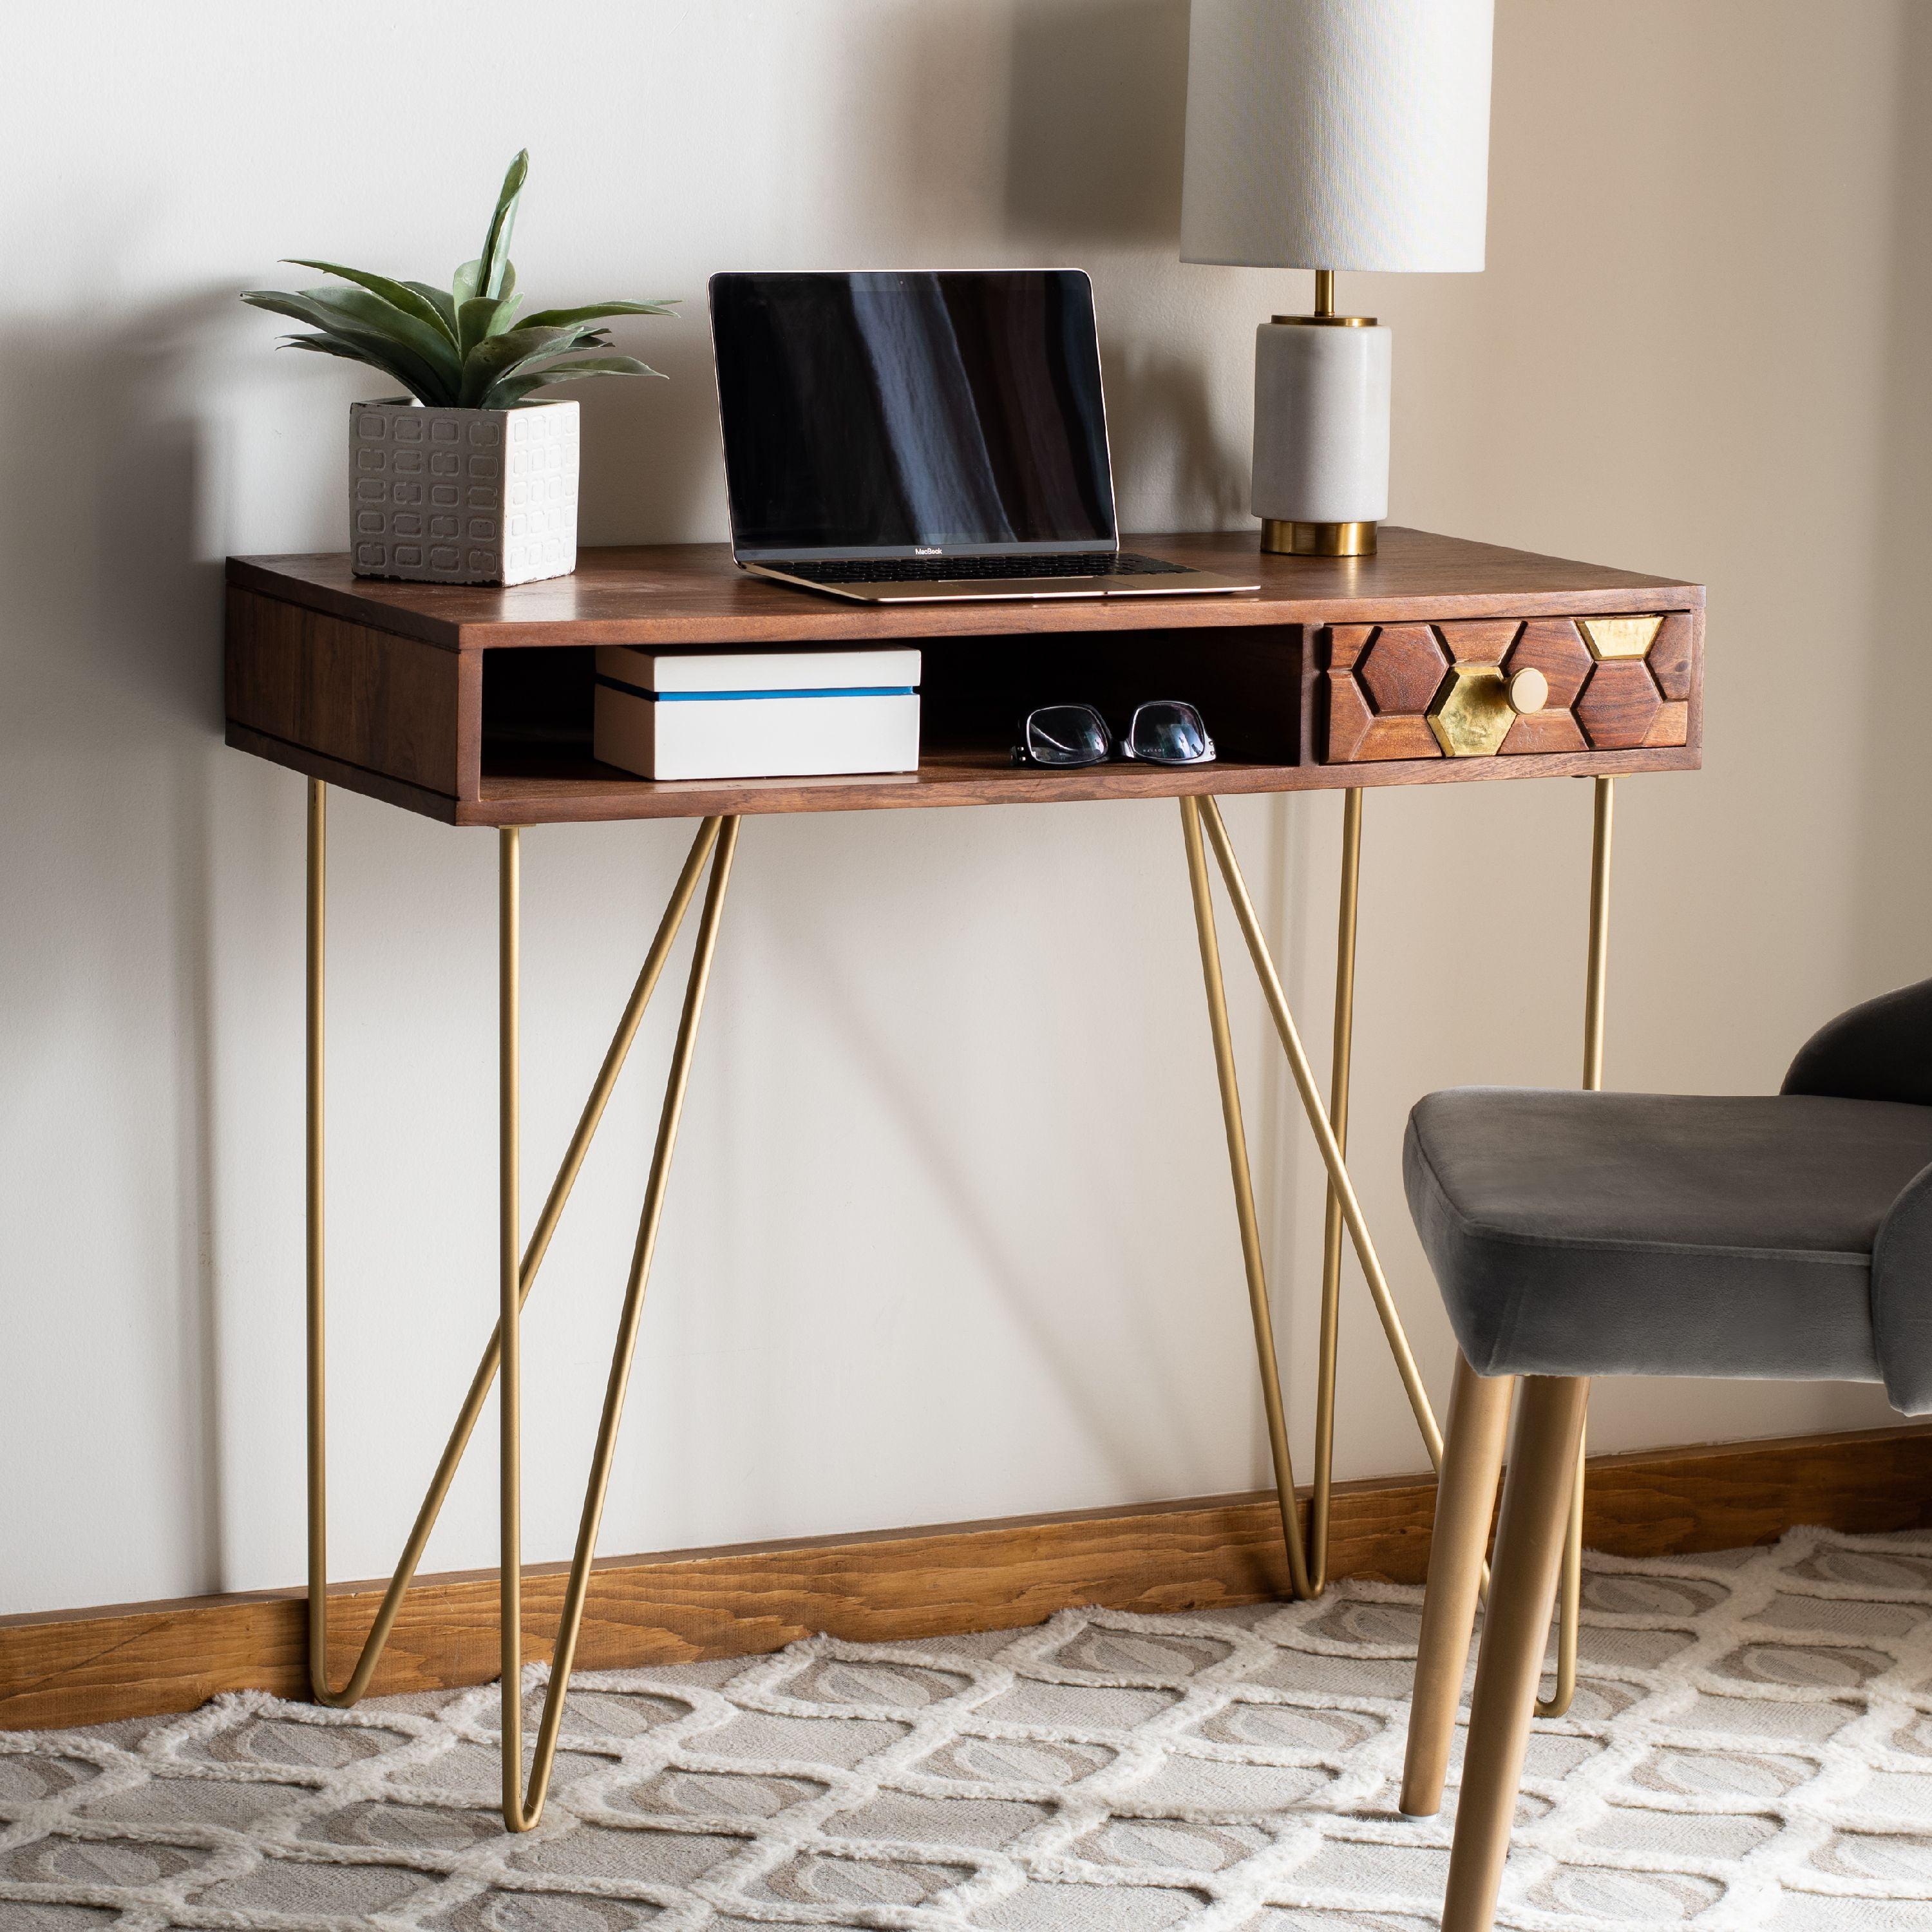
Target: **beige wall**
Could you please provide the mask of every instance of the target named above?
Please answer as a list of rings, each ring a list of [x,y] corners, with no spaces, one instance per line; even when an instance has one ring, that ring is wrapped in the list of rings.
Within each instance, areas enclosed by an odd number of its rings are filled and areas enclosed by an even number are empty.
[[[218,560],[229,552],[334,547],[351,372],[272,355],[273,325],[232,299],[284,251],[440,273],[472,248],[508,155],[533,152],[518,257],[526,286],[575,296],[682,296],[689,319],[634,332],[669,373],[584,393],[590,540],[723,533],[701,290],[712,269],[1069,260],[1093,269],[1099,292],[1123,503],[1130,528],[1238,520],[1243,512],[1252,326],[1306,290],[1290,274],[1184,268],[1174,259],[1185,10],[1170,0],[737,0],[628,6],[573,26],[567,46],[505,4],[43,10],[14,32],[4,274],[6,703],[0,706],[0,1611],[287,1582],[300,1570],[301,785],[218,746]],[[1762,1090],[1816,1021],[1932,960],[1921,884],[1929,20],[1924,9],[1771,0],[1505,0],[1499,8],[1491,263],[1480,277],[1345,280],[1398,330],[1396,514],[1401,520],[1710,585],[1708,766],[1622,789],[1609,1072],[1613,1084]],[[749,825],[604,1546],[617,1551],[1098,1504],[1258,1482],[1264,1470],[1178,832],[1171,806],[834,818]],[[332,1018],[336,1567],[386,1570],[488,1319],[491,1267],[492,845],[344,798],[334,819]],[[1589,795],[1573,781],[1378,796],[1369,811],[1357,1119],[1358,1172],[1432,1385],[1444,1388],[1448,1336],[1401,1207],[1395,1154],[1402,1114],[1433,1086],[1576,1077]],[[671,826],[544,830],[526,839],[528,1206],[533,1208],[674,870]],[[648,1142],[651,1072],[668,1047],[662,1015],[560,1237],[530,1324],[530,1556],[563,1554]],[[1306,1456],[1318,1237],[1316,1175],[1254,1000],[1238,1001],[1298,1451]],[[1335,875],[1334,800],[1244,802],[1228,814],[1318,1035]],[[1874,1390],[1655,1384],[1605,1389],[1594,1438],[1606,1447],[1863,1425],[1885,1419]],[[1413,1469],[1422,1459],[1352,1286],[1339,1462],[1344,1474]],[[464,1478],[432,1567],[493,1560],[487,1454]]]

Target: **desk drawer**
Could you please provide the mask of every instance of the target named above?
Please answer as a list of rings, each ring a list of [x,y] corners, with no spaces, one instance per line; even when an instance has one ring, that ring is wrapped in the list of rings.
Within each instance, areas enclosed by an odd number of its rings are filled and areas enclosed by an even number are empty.
[[[1699,674],[1696,613],[1676,612],[1326,627],[1316,634],[1318,755],[1324,764],[1684,747],[1689,742],[1690,706]],[[1532,668],[1547,680],[1548,698],[1542,710],[1517,716],[1502,698],[1504,680]]]

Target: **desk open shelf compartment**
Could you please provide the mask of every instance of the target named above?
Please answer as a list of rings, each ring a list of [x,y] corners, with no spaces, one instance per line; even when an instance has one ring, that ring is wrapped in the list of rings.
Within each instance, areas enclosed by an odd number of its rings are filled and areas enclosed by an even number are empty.
[[[944,637],[914,640],[922,651],[921,776],[940,781],[970,776],[992,784],[1004,774],[1018,786],[1035,785],[1046,775],[1012,766],[1010,753],[1019,722],[1033,708],[1057,702],[1090,702],[1118,724],[1138,703],[1155,698],[1184,698],[1202,712],[1222,763],[1271,768],[1298,764],[1306,755],[1302,632],[1295,626],[1242,630],[1033,634],[1022,637]],[[596,650],[586,646],[493,649],[482,656],[480,774],[483,796],[525,782],[664,789],[594,759],[591,748]],[[1086,776],[1087,783],[1135,778],[1132,770],[1112,766]],[[753,785],[800,783],[799,780],[721,782]]]

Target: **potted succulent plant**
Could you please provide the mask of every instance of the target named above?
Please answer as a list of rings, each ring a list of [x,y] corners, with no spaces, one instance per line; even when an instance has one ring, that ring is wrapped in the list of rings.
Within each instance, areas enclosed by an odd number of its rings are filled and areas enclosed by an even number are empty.
[[[316,260],[293,260],[346,284],[299,292],[247,291],[242,301],[310,326],[317,332],[284,338],[286,346],[369,364],[403,384],[410,396],[351,406],[350,487],[352,569],[360,575],[458,583],[517,583],[569,574],[575,565],[578,465],[578,404],[532,398],[557,384],[593,375],[657,375],[640,360],[608,350],[607,317],[669,314],[670,302],[608,301],[522,315],[508,251],[514,219],[529,165],[526,150],[510,164],[478,257],[458,267],[448,290]]]

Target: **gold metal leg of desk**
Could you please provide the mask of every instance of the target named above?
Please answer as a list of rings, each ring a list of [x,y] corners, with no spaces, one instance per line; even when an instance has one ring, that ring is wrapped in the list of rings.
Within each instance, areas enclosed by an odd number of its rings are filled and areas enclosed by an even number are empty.
[[[1339,1338],[1340,1297],[1344,1228],[1339,1195],[1331,1179],[1326,1185],[1314,1454],[1315,1467],[1310,1528],[1311,1585],[1316,1595],[1326,1588],[1332,1486],[1333,1447]],[[1354,995],[1364,794],[1354,787],[1345,794],[1336,946],[1329,1115],[1339,1154],[1346,1158],[1352,1066]]]
[[[518,1192],[519,1069],[518,1062],[518,834],[513,827],[500,833],[501,1070],[500,1073],[502,1419],[500,1622],[504,1820],[512,1831],[527,1832],[539,1822],[549,1785],[650,1274],[739,830],[737,817],[722,820],[677,1033],[538,1731],[526,1795],[522,1773],[520,1531],[520,1286]]]
[[[520,1708],[513,1690],[506,1692],[506,1820],[513,1829],[529,1828],[540,1813],[584,1604],[590,1549],[601,1509],[673,1143],[738,828],[736,818],[705,820],[700,826],[529,1243],[518,1259],[516,1234],[517,995],[519,896],[518,834],[500,834],[500,869],[504,1263],[500,1321],[482,1356],[399,1562],[350,1677],[340,1690],[331,1689],[328,1674],[324,1169],[326,795],[322,782],[310,781],[308,813],[307,1061],[308,1651],[311,1694],[319,1703],[346,1708],[364,1695],[500,1366],[505,1367],[505,1549],[516,1548],[520,1316],[708,860],[712,869],[666,1100],[584,1510],[589,1539],[580,1534],[538,1745],[538,1766],[527,1804],[520,1787]],[[520,1614],[504,1621],[506,1685],[514,1686],[520,1666]],[[520,1563],[506,1568],[505,1598],[520,1610]]]
[[[1587,1090],[1600,1090],[1602,1086],[1615,779],[1600,776],[1594,781],[1593,837],[1582,1086]],[[1538,1700],[1535,1708],[1538,1716],[1556,1718],[1568,1713],[1575,1693],[1580,1640],[1585,1485],[1584,1448],[1580,1444],[1560,1574],[1556,1681],[1550,1699]]]
[[[1298,1506],[1246,1147],[1198,806],[1192,797],[1181,800],[1184,841],[1198,934],[1274,1478],[1293,1590],[1298,1598],[1312,1594]]]
[[[548,1790],[664,1198],[739,829],[736,817],[701,824],[526,1249],[519,1232],[520,834],[512,827],[500,833],[500,1315],[394,1572],[350,1678],[339,1692],[328,1683],[324,1161],[327,794],[321,781],[309,782],[308,815],[307,1077],[308,1634],[311,1692],[320,1703],[346,1708],[364,1695],[496,1376],[504,1376],[501,1458],[504,1816],[513,1831],[536,1826]],[[1342,1231],[1350,1237],[1432,1463],[1440,1466],[1442,1438],[1346,1166],[1362,806],[1358,788],[1346,794],[1330,1092],[1325,1110],[1216,801],[1210,796],[1180,802],[1274,1469],[1293,1587],[1298,1596],[1319,1595],[1327,1576]],[[526,1793],[523,1780],[520,1696],[520,1313],[708,860],[710,872]],[[1206,858],[1210,845],[1328,1173],[1313,1494],[1307,1537],[1299,1520]],[[1600,1086],[1613,780],[1597,779],[1583,1084]],[[1564,1558],[1557,1687],[1539,1714],[1562,1715],[1574,1694],[1580,1595],[1582,1478],[1580,1463]]]
[[[1334,1210],[1352,1243],[1432,1465],[1440,1467],[1442,1437],[1350,1178],[1339,1138],[1316,1087],[1294,1018],[1214,798],[1186,796],[1180,802],[1217,1066],[1280,1505],[1288,1548],[1291,1577],[1298,1596],[1318,1592],[1306,1557],[1292,1486],[1262,1258],[1253,1231],[1252,1186],[1231,1049],[1228,1046],[1225,995],[1202,840],[1211,847],[1327,1172]],[[1326,1392],[1330,1420],[1319,1437],[1315,1480],[1326,1558],[1327,1501],[1332,1465],[1332,1407],[1337,1326],[1328,1305],[1339,1290],[1339,1234],[1333,1275],[1326,1269],[1319,1388]],[[1360,804],[1348,809],[1352,862],[1345,866],[1342,923],[1347,976],[1337,990],[1337,1036],[1352,1024],[1354,889],[1359,874]],[[1346,1119],[1347,1070],[1345,1054],[1339,1086]]]
[[[1180,806],[1278,1497],[1295,1594],[1320,1595],[1327,1583],[1342,1232],[1352,1239],[1432,1464],[1441,1466],[1442,1438],[1346,1168],[1362,825],[1362,792],[1355,788],[1345,795],[1330,1097],[1324,1114],[1274,965],[1214,799],[1183,798]],[[1204,832],[1214,853],[1328,1173],[1314,1456],[1310,1526],[1304,1540],[1297,1510],[1263,1266],[1255,1228],[1252,1192],[1202,843]],[[1601,1088],[1614,779],[1596,778],[1582,1086],[1592,1091]],[[1580,1455],[1560,1578],[1558,1676],[1553,1696],[1536,1707],[1544,1717],[1563,1716],[1575,1694],[1580,1627],[1584,1474]]]

